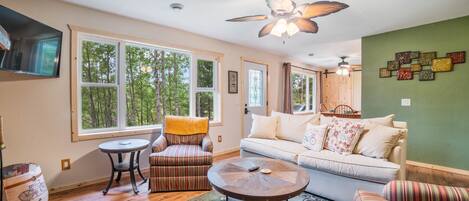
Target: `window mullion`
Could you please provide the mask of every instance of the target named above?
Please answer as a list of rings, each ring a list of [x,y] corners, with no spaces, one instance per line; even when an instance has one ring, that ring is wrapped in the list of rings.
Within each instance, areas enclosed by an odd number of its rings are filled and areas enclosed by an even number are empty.
[[[306,84],[305,82],[306,86],[306,95],[305,93],[306,97],[306,111],[309,111],[309,98],[310,100],[309,95],[309,89],[310,91],[309,87],[309,83],[310,79],[309,76],[306,76]]]
[[[120,130],[124,130],[127,126],[126,125],[127,121],[126,116],[126,94],[125,96],[126,90],[126,67],[127,67],[125,63],[125,45],[126,44],[121,41],[119,42],[118,65],[118,72],[119,77],[118,88],[119,92],[118,97],[118,127]]]

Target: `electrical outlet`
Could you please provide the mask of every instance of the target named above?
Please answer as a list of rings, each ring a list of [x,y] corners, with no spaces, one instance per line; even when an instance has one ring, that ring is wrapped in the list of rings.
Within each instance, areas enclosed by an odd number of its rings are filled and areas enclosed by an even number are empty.
[[[402,99],[401,100],[401,106],[410,107],[411,105],[411,99],[409,98],[404,98]]]
[[[222,141],[222,136],[220,135],[218,135],[218,142],[221,143]]]
[[[65,159],[61,160],[61,163],[62,171],[69,170],[71,169],[71,166],[70,159]]]

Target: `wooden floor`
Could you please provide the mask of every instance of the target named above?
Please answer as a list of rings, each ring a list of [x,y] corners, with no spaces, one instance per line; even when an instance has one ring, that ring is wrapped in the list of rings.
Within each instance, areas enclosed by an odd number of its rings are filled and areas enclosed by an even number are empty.
[[[106,183],[83,187],[78,189],[62,192],[50,195],[49,201],[125,201],[129,200],[136,201],[150,200],[155,201],[185,201],[205,193],[206,191],[175,192],[163,193],[149,193],[148,188],[148,182],[141,185],[141,180],[137,180],[138,187],[140,192],[137,196],[132,192],[128,177],[124,177],[120,182],[122,185],[114,183],[106,196],[103,196],[102,191],[105,187]],[[235,157],[239,157],[239,151],[230,153],[214,157],[214,161],[215,163],[222,160]],[[144,173],[147,178],[149,173]],[[140,179],[138,176],[136,178]]]
[[[106,196],[102,196],[102,191],[105,187],[106,183],[99,184],[68,191],[58,193],[50,196],[50,201],[120,201],[124,201],[128,200],[137,201],[149,200],[156,201],[162,201],[166,200],[171,201],[185,201],[205,193],[205,191],[176,192],[162,193],[148,193],[148,188],[147,183],[138,186],[140,192],[138,195],[134,195],[129,184],[128,178],[123,178],[120,183],[123,185],[114,184]],[[409,165],[407,169],[408,180],[418,181],[443,185],[457,186],[469,188],[469,176],[459,175],[448,173],[446,172],[433,170]],[[215,163],[228,158],[239,157],[239,152],[234,152],[215,157],[214,159]]]

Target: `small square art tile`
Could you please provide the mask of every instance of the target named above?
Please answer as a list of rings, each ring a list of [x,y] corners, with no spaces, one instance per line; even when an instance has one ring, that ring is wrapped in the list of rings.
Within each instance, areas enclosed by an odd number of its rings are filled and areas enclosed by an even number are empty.
[[[400,67],[399,62],[394,60],[392,61],[388,61],[387,64],[387,69],[390,71],[394,71],[399,69]]]
[[[397,72],[399,73],[397,74],[398,80],[412,80],[413,78],[413,73],[411,69],[412,68],[400,68]]]
[[[447,53],[447,57],[451,58],[452,59],[452,63],[454,64],[458,64],[465,63],[466,57],[465,53],[467,52],[464,51],[458,51],[460,52],[455,52]]]
[[[431,70],[423,70],[419,72],[419,80],[422,81],[430,81],[435,80],[435,73]]]
[[[435,52],[423,52],[425,53],[421,53],[420,57],[419,62],[422,66],[428,66],[432,65],[432,60],[436,58],[437,57],[437,53]]]
[[[422,65],[420,64],[411,64],[410,69],[411,67],[412,72],[420,72],[422,69]]]
[[[431,68],[433,72],[447,72],[452,71],[453,67],[452,59],[447,57],[443,57],[445,58],[441,58],[433,59],[432,66],[432,68]]]
[[[379,71],[379,77],[382,78],[387,78],[391,77],[391,71],[390,71],[386,68],[380,68]]]
[[[411,51],[407,51],[403,52],[400,52],[395,54],[395,60],[398,61],[399,64],[410,64],[412,62],[411,57]]]
[[[410,58],[413,59],[418,59],[420,56],[420,52],[418,51],[412,51],[410,54]]]

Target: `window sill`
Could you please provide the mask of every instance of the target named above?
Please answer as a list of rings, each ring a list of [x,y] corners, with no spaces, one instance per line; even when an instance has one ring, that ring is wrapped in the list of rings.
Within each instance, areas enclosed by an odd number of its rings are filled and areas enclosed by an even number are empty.
[[[120,131],[110,131],[93,133],[79,134],[77,136],[73,136],[72,142],[86,141],[93,140],[104,139],[121,137],[132,136],[141,135],[145,135],[159,133],[161,130],[161,128],[145,128],[143,129],[122,130]]]
[[[108,131],[104,132],[88,133],[84,134],[72,135],[72,142],[88,141],[92,140],[107,139],[120,137],[124,137],[140,135],[146,135],[159,133],[161,132],[161,128],[157,127],[153,128],[145,128],[133,129],[117,131]],[[223,126],[223,122],[210,122],[209,125],[211,127],[219,127]]]

